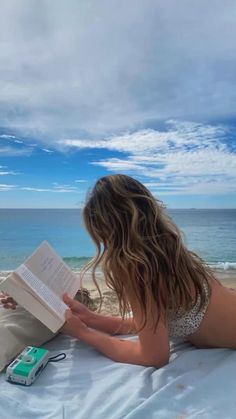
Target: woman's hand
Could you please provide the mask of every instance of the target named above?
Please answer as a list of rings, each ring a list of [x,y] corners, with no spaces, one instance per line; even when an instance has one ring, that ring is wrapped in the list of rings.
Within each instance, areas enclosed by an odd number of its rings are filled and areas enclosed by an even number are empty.
[[[80,318],[76,315],[69,309],[67,309],[65,313],[65,318],[66,322],[61,330],[63,333],[73,337],[78,338],[83,340],[83,337],[89,329],[88,328],[84,322],[80,320]]]
[[[63,299],[64,302],[66,303],[73,313],[73,315],[80,318],[80,320],[90,327],[93,317],[95,317],[95,313],[94,313],[90,310],[83,304],[78,301],[71,298],[66,294],[64,294]]]
[[[9,309],[15,310],[17,305],[16,301],[11,297],[7,294],[6,293],[0,292],[0,302],[3,306],[4,308]]]

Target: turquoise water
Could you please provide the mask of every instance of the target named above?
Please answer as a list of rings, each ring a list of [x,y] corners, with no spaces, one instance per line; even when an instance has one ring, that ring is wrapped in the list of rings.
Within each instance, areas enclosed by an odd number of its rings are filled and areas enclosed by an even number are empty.
[[[79,209],[0,209],[0,270],[12,270],[22,263],[43,240],[47,240],[72,268],[76,270],[78,269],[93,256],[95,249],[93,244],[82,224]],[[188,248],[196,252],[208,263],[212,265],[225,270],[230,269],[236,269],[236,210],[230,209],[228,210],[169,210],[168,213],[172,217],[184,234]]]

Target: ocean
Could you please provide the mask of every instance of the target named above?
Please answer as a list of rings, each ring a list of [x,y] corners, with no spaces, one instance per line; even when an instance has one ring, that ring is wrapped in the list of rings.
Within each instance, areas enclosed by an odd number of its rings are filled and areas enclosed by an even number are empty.
[[[9,271],[14,269],[26,259],[43,240],[47,240],[63,258],[68,265],[75,271],[79,270],[94,254],[95,248],[81,221],[81,213],[79,209],[0,209],[0,271]],[[223,271],[234,270],[236,275],[236,209],[221,210],[209,209],[180,209],[176,210],[172,209],[167,212],[184,234],[186,246],[204,259],[210,266]]]

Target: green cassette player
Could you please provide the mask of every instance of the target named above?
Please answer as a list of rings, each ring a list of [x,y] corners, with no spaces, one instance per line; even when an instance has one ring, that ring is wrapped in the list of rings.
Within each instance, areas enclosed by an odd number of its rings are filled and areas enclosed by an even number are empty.
[[[45,349],[37,347],[28,346],[15,358],[7,368],[6,373],[6,380],[11,382],[20,384],[28,386],[31,385],[40,374],[45,367],[49,361],[49,351]]]

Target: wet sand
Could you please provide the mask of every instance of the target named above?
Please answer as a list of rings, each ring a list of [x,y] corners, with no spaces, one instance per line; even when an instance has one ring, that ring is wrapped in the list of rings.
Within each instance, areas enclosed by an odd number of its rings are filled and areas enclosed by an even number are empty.
[[[220,270],[215,270],[214,273],[217,279],[225,286],[236,289],[236,270],[228,270],[224,271]]]

